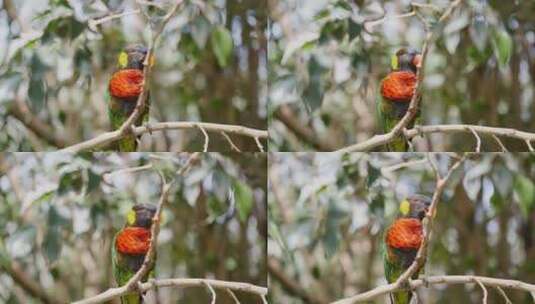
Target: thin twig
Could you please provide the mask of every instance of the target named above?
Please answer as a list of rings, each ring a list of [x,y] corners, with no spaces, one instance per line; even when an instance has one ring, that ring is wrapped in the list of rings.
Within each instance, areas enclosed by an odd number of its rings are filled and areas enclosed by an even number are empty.
[[[390,172],[409,167],[424,164],[428,162],[428,159],[416,159],[418,160],[413,160],[392,165],[381,168],[381,173],[386,173]]]
[[[229,136],[229,135],[225,133],[227,132],[221,131],[222,136],[226,139],[230,146],[232,150],[236,151],[237,152],[241,152],[241,150],[237,147]]]
[[[260,137],[255,137],[255,141],[260,152],[264,152],[264,150],[263,146],[260,141],[259,138]]]
[[[506,303],[507,304],[512,304],[511,300],[509,298],[503,289],[499,286],[495,286],[496,290],[497,289],[504,299]]]
[[[153,168],[153,164],[151,163],[141,166],[126,168],[121,169],[104,173],[102,175],[104,179],[108,178],[113,175],[119,174],[130,173],[134,173],[146,170],[149,170]]]
[[[476,152],[479,153],[481,152],[481,139],[477,133],[473,128],[470,128],[470,130],[476,139]]]
[[[204,139],[203,152],[207,152],[208,151],[209,141],[209,137],[206,131],[203,127],[199,125],[198,128],[200,129],[204,136]]]
[[[209,290],[211,294],[211,304],[215,304],[216,302],[216,295],[215,291],[211,285],[207,282],[203,282],[204,284]]]
[[[498,144],[502,150],[502,152],[508,152],[507,148],[504,145],[498,137],[494,134],[491,135],[493,138]]]
[[[487,304],[488,292],[486,288],[483,284],[479,279],[475,278],[475,282],[480,286],[483,292],[483,296],[482,301],[483,304]]]
[[[231,289],[225,289],[228,294],[232,297],[236,304],[241,304],[239,300],[235,294]]]
[[[525,141],[527,145],[530,152],[534,152],[535,150],[531,143],[531,140],[527,139]]]
[[[97,31],[97,25],[110,21],[114,19],[121,18],[125,16],[131,15],[138,14],[142,11],[138,9],[134,10],[125,12],[112,14],[98,19],[89,19],[88,22],[88,26],[91,30],[96,31]]]

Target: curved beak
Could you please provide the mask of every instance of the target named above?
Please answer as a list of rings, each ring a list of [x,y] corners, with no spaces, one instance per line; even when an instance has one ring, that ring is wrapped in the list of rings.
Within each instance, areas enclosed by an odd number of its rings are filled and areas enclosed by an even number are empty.
[[[421,65],[422,55],[418,54],[416,55],[415,55],[412,62],[415,67],[419,69],[421,68]]]

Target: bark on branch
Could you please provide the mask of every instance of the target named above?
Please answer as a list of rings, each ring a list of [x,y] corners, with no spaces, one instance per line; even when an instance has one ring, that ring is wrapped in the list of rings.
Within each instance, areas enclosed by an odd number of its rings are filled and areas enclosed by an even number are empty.
[[[216,289],[239,291],[258,295],[261,299],[267,295],[268,289],[266,288],[247,283],[206,279],[186,278],[173,278],[171,279],[166,279],[150,280],[147,282],[139,285],[139,291],[144,292],[157,287],[159,288],[166,287],[183,288],[202,287],[211,286]],[[104,292],[96,296],[75,302],[72,304],[90,304],[101,303],[108,300],[119,297],[128,293],[129,292],[126,286],[108,289]]]
[[[454,124],[450,125],[439,125],[417,126],[412,129],[404,130],[403,133],[406,138],[410,139],[422,134],[439,133],[470,133],[480,135],[487,135],[501,137],[507,137],[525,141],[529,151],[534,151],[531,142],[535,141],[535,133],[526,132],[510,128],[504,128],[475,125],[461,124]],[[376,135],[365,141],[343,148],[337,151],[344,152],[368,151],[385,144],[393,139],[385,134],[379,134],[381,135]]]
[[[409,283],[411,289],[417,288],[422,286],[444,284],[448,285],[463,284],[478,284],[477,281],[486,286],[505,288],[520,290],[531,293],[532,297],[535,293],[535,285],[516,280],[503,279],[480,276],[464,275],[446,275],[442,276],[431,276],[424,279],[412,280]],[[390,284],[377,287],[367,292],[334,302],[331,304],[349,304],[369,301],[379,296],[398,291],[402,289],[395,283]],[[535,302],[535,297],[533,299]]]
[[[131,130],[134,135],[138,136],[144,133],[150,133],[154,131],[185,129],[203,129],[210,132],[222,132],[246,136],[257,139],[260,138],[264,139],[268,137],[268,133],[267,131],[255,129],[237,125],[231,125],[210,123],[198,122],[163,122],[136,127]],[[112,143],[128,135],[118,130],[115,131],[107,132],[89,140],[73,145],[59,151],[62,152],[78,152],[92,149]]]

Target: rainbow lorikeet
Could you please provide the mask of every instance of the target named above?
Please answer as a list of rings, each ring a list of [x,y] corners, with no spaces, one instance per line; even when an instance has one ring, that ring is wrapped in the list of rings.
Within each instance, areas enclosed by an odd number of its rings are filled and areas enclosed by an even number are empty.
[[[114,277],[119,286],[125,285],[130,279],[141,267],[143,263],[150,246],[152,221],[156,211],[156,207],[152,205],[142,204],[135,204],[127,215],[127,220],[125,225],[115,236],[112,247],[112,261]],[[121,297],[121,304],[139,304],[143,303],[141,294],[129,294]],[[154,263],[150,267],[150,275],[153,275],[153,271]],[[143,282],[147,281],[148,275],[140,280]]]
[[[122,51],[119,54],[117,62],[117,69],[112,75],[108,85],[108,111],[112,129],[115,130],[119,129],[124,122],[128,119],[136,107],[138,98],[142,91],[144,80],[143,71],[145,58],[147,54],[147,48],[141,45],[129,45]],[[133,136],[128,136],[118,141],[117,149],[122,152],[132,152],[137,150],[137,139]],[[147,91],[147,98],[145,106],[141,113],[138,120],[134,122],[134,126],[138,126],[148,121],[150,101],[149,95]],[[152,64],[154,60],[151,58],[148,64]]]
[[[395,282],[410,266],[413,262],[423,239],[422,221],[428,211],[431,201],[428,197],[421,195],[414,195],[402,201],[399,206],[399,215],[389,227],[386,231],[384,239],[384,267],[386,279],[390,283]],[[411,291],[401,291],[390,294],[391,304],[409,304],[412,297]],[[420,269],[414,274],[413,279],[417,278]]]
[[[414,93],[417,80],[417,70],[420,66],[421,62],[421,56],[419,52],[415,50],[402,48],[396,52],[396,54],[392,56],[391,65],[392,70],[381,82],[377,105],[377,111],[385,133],[389,132],[403,117],[407,111]],[[388,143],[386,147],[388,151],[403,152],[408,151],[409,145],[406,139],[401,136]],[[421,115],[419,109],[414,119],[408,124],[407,128],[412,128]]]

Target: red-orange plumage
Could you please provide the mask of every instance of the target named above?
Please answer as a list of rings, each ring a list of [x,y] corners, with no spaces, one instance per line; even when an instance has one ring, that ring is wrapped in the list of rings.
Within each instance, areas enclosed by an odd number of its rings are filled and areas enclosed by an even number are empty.
[[[387,231],[386,239],[386,243],[390,246],[395,248],[404,249],[418,249],[420,246],[423,238],[422,223],[418,219],[410,218],[403,218],[401,219],[397,219],[390,227]]]
[[[143,71],[136,69],[124,69],[118,71],[113,74],[109,82],[109,89],[110,95],[116,98],[123,99],[130,99],[138,96],[141,94],[143,85]]]
[[[116,247],[119,252],[124,254],[135,255],[145,254],[148,252],[150,245],[150,240],[151,234],[150,230],[144,228],[138,227],[126,227],[117,235],[116,240]]]
[[[390,100],[395,101],[407,101],[411,99],[414,93],[417,81],[417,77],[413,72],[407,71],[396,71],[388,74],[383,80],[381,84],[381,92],[382,96]]]

